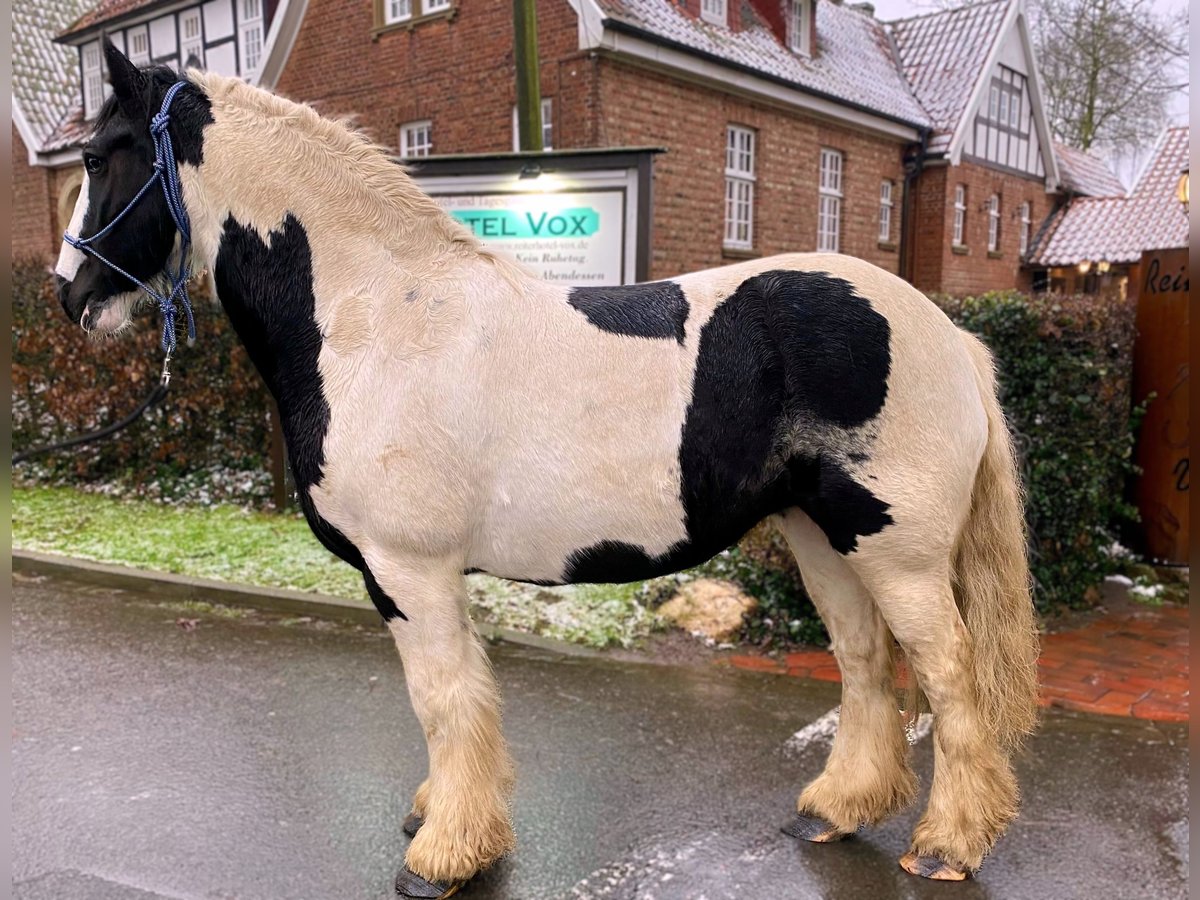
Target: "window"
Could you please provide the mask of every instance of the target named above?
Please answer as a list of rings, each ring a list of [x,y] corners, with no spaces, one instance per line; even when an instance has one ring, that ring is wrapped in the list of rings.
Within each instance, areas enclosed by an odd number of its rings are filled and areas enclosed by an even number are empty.
[[[727,20],[727,0],[701,0],[701,18],[711,23],[721,25],[725,25]]]
[[[811,13],[812,9],[811,0],[793,0],[788,25],[788,35],[789,45],[792,51],[807,56],[811,55]]]
[[[424,5],[424,10],[427,14],[446,10],[450,8],[451,4],[451,0],[425,0]]]
[[[1021,94],[1020,89],[1016,89],[1013,93],[1010,99],[1009,110],[1009,126],[1014,129],[1019,129],[1020,122]]]
[[[1007,124],[1009,116],[1009,101],[1010,97],[1009,92],[1006,88],[999,93],[999,117],[998,121],[1003,124]]]
[[[541,103],[542,143],[543,152],[553,150],[552,125],[552,98],[542,98]],[[520,151],[519,125],[517,108],[514,104],[512,115],[513,119],[513,149],[515,153]]]
[[[261,59],[263,44],[263,27],[262,0],[238,0],[238,12],[239,46],[241,57],[241,76],[249,77],[257,72]]]
[[[94,117],[99,111],[104,99],[104,84],[102,71],[100,46],[97,41],[83,46],[82,57],[83,87],[85,108],[85,115],[89,118]]]
[[[988,250],[991,252],[999,252],[1000,226],[1000,195],[994,194],[989,198],[988,205],[988,213],[989,217],[988,230]]]
[[[192,66],[203,67],[204,63],[204,46],[201,22],[201,12],[199,7],[182,12],[180,16],[181,60],[184,67]]]
[[[1027,200],[1019,206],[1019,252],[1022,257],[1028,253],[1031,229],[1031,211],[1030,204]]]
[[[432,148],[432,128],[431,121],[425,120],[407,123],[401,127],[400,157],[405,158],[424,157],[430,155]]]
[[[954,211],[952,241],[953,246],[965,246],[966,191],[965,185],[957,184],[955,190]]]
[[[753,244],[753,209],[755,173],[755,131],[741,126],[730,125],[727,130],[726,163],[726,192],[724,245],[731,248],[750,249]]]
[[[132,29],[127,33],[129,50],[128,57],[130,61],[139,66],[149,65],[150,59],[148,32],[146,25],[139,28]]]
[[[894,182],[890,180],[881,181],[880,196],[879,228],[878,241],[886,243],[891,241],[891,226],[892,212],[894,204],[893,197]]]
[[[385,24],[391,24],[401,22],[412,18],[412,0],[384,0],[384,20]]]
[[[989,118],[995,121],[998,119],[999,111],[999,103],[1000,89],[997,84],[992,84],[990,89],[989,102]]]
[[[839,252],[840,220],[840,210],[842,195],[843,154],[840,151],[822,148],[820,152],[819,197],[817,232],[817,247],[818,251]]]

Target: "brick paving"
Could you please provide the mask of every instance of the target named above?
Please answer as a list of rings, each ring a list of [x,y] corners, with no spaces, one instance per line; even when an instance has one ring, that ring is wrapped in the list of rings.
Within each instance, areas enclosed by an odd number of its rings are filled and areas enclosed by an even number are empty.
[[[1043,705],[1095,713],[1171,722],[1189,722],[1189,610],[1185,607],[1163,607],[1108,614],[1076,628],[1043,635],[1039,666]],[[813,649],[772,656],[739,654],[726,658],[736,668],[830,681],[841,681],[834,656],[826,650]]]

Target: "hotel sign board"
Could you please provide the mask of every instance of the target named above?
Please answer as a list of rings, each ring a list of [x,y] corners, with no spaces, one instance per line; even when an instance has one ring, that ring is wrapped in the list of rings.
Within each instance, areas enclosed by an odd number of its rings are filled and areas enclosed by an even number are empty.
[[[410,172],[420,187],[491,249],[507,253],[543,279],[565,285],[617,285],[647,279],[650,214],[650,150],[620,150],[461,157],[431,157],[410,163]]]

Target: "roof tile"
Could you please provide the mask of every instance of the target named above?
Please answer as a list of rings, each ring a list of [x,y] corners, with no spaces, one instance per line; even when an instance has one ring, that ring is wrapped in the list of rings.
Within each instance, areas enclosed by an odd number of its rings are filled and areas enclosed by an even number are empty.
[[[1189,219],[1175,195],[1181,173],[1188,167],[1189,126],[1169,128],[1160,139],[1153,157],[1128,197],[1083,197],[1075,199],[1055,214],[1030,256],[1032,264],[1044,266],[1074,265],[1085,261],[1136,262],[1144,251],[1187,247]]]
[[[823,0],[816,4],[818,53],[811,59],[797,54],[785,47],[749,3],[742,6],[742,28],[736,31],[690,16],[669,0],[597,0],[607,17],[677,44],[793,84],[799,89],[817,92],[914,125],[928,126],[931,122],[898,71],[883,24],[867,13]]]
[[[1125,196],[1125,188],[1104,162],[1090,153],[1055,142],[1054,151],[1059,167],[1061,185],[1069,191],[1086,196],[1099,197]]]
[[[1001,33],[1001,25],[1009,7],[1010,0],[989,0],[985,2],[888,23],[904,73],[916,96],[933,121],[935,129],[928,148],[933,152],[946,151],[989,54]]]
[[[96,0],[14,0],[12,12],[13,68],[12,92],[19,108],[39,144],[43,144],[72,108],[81,104],[77,57],[77,50],[54,43],[53,38],[56,33],[88,10]],[[31,149],[38,151],[46,148],[39,146]]]

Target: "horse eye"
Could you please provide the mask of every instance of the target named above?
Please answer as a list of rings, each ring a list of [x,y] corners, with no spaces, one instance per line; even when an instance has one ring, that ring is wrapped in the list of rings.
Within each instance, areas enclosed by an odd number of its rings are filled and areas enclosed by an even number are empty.
[[[104,159],[88,153],[84,158],[85,167],[88,173],[92,175],[98,175],[103,171],[105,164]]]

